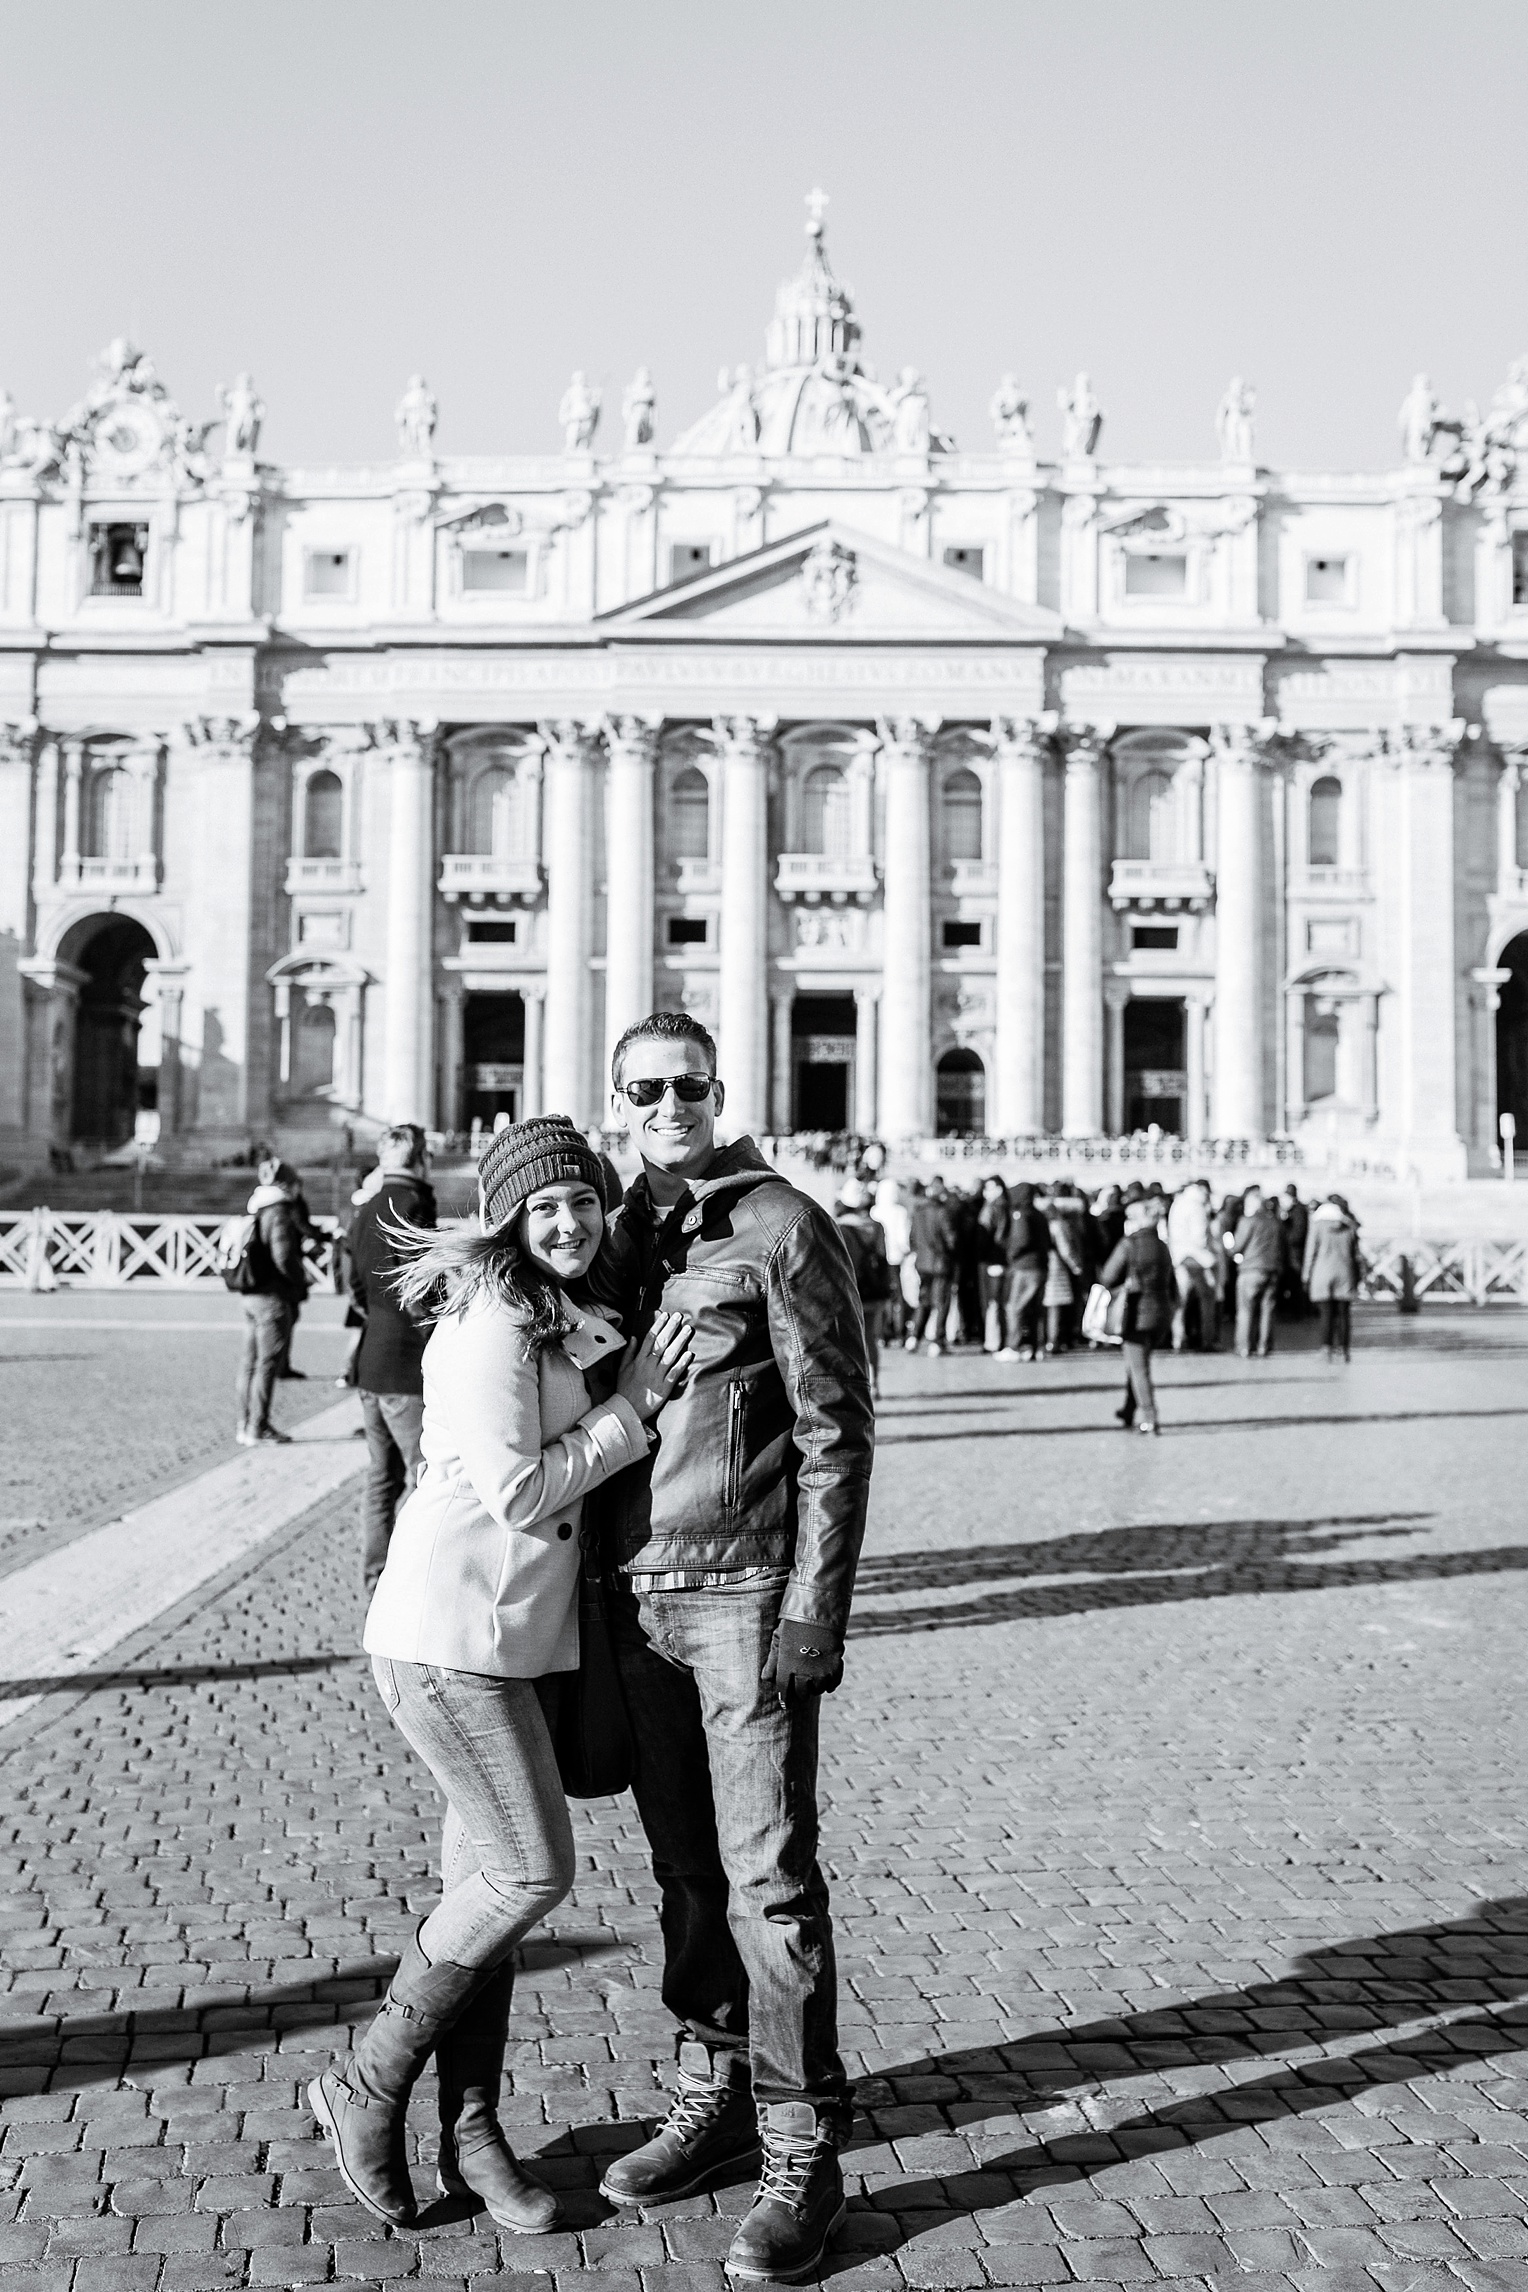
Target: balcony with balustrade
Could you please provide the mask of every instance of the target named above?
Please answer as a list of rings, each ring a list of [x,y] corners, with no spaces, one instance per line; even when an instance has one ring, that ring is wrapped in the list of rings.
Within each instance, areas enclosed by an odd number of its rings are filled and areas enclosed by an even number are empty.
[[[284,888],[287,895],[315,893],[359,893],[363,888],[361,864],[357,860],[333,857],[308,857],[295,855],[288,858]]]
[[[1214,886],[1213,872],[1200,861],[1136,859],[1116,859],[1112,865],[1108,896],[1116,910],[1171,913],[1205,911],[1212,901]]]
[[[810,905],[827,901],[834,904],[867,903],[874,898],[878,883],[876,865],[870,854],[780,853],[777,860],[775,887],[780,898],[789,904],[799,900]]]
[[[505,906],[515,901],[533,901],[540,895],[542,880],[541,864],[534,858],[490,853],[444,854],[437,889],[450,905],[464,900],[471,904],[491,902]]]

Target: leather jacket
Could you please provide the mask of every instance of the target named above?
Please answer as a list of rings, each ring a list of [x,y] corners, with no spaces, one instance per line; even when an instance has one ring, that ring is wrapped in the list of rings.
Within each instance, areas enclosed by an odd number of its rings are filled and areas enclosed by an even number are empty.
[[[832,1216],[774,1172],[748,1137],[725,1148],[668,1214],[655,1210],[644,1176],[635,1181],[609,1225],[615,1303],[627,1335],[643,1335],[660,1309],[683,1312],[694,1326],[695,1368],[656,1418],[651,1456],[607,1482],[596,1504],[605,1559],[655,1572],[683,1569],[732,1572],[765,1565],[790,1569],[781,1616],[845,1631],[866,1514],[875,1439],[863,1321],[853,1267]]]

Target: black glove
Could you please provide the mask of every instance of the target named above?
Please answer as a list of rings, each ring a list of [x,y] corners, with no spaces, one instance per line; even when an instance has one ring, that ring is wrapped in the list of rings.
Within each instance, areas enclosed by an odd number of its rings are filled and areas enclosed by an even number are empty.
[[[844,1652],[841,1639],[833,1627],[783,1618],[775,1629],[761,1677],[775,1683],[781,1702],[833,1692],[843,1680]]]

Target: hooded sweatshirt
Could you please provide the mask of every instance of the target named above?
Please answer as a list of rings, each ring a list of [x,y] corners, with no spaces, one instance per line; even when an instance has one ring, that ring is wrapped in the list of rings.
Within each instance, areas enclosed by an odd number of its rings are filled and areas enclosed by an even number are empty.
[[[301,1227],[296,1207],[286,1190],[278,1186],[257,1186],[247,1204],[247,1213],[256,1219],[259,1247],[260,1275],[252,1294],[276,1296],[295,1306],[306,1298],[308,1286],[302,1251]]]

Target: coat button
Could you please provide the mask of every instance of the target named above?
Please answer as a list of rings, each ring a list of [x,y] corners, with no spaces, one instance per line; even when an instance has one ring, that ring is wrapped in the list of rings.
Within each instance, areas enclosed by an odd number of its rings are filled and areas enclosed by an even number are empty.
[[[557,1532],[560,1540],[569,1540],[572,1536],[573,1532],[571,1524],[565,1521],[559,1524]]]

